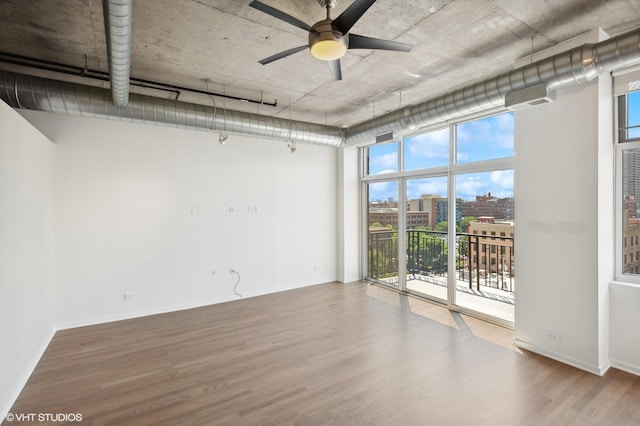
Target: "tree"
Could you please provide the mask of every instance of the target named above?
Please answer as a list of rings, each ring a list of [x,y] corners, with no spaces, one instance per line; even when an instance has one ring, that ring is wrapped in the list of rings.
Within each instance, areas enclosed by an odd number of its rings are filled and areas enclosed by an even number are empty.
[[[472,222],[476,221],[479,219],[477,217],[470,216],[461,218],[460,222],[457,227],[457,231],[466,233],[467,232],[469,223]]]
[[[447,221],[443,221],[436,224],[435,229],[436,231],[447,232],[448,232],[448,223]]]

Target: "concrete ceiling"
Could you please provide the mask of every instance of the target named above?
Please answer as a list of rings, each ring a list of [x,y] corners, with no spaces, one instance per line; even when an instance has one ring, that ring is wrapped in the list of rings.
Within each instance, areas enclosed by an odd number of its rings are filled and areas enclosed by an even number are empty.
[[[343,81],[332,81],[326,64],[313,58],[306,50],[265,66],[258,64],[259,60],[281,51],[308,43],[306,32],[249,7],[250,0],[134,0],[133,7],[131,77],[204,90],[208,79],[209,91],[270,102],[277,100],[278,107],[214,98],[219,107],[343,127],[352,125],[406,105],[420,102],[509,70],[518,59],[599,27],[612,36],[640,26],[640,0],[378,0],[352,29],[352,33],[413,44],[411,53],[359,50],[351,50],[342,60]],[[100,71],[108,71],[102,0],[3,0],[0,7],[0,52],[83,67]],[[261,0],[311,25],[324,18],[325,13],[316,0]],[[106,83],[41,72],[0,62],[0,69],[10,70],[106,87]],[[212,105],[212,98],[183,91],[179,100]],[[132,87],[130,91],[172,98],[170,93]],[[331,15],[336,18],[353,0],[339,0]]]

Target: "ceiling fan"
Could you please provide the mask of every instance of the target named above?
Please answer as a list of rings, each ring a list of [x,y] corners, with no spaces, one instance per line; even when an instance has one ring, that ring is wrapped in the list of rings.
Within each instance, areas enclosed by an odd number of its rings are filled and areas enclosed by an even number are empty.
[[[373,4],[377,0],[356,0],[335,19],[331,19],[330,11],[336,4],[336,0],[318,0],[321,6],[326,7],[327,19],[318,22],[311,26],[283,12],[256,0],[248,5],[254,8],[299,28],[309,32],[309,44],[292,48],[263,59],[258,62],[265,65],[309,48],[313,56],[328,63],[331,75],[334,80],[342,80],[340,60],[346,53],[347,49],[371,49],[409,52],[413,46],[393,41],[374,38],[348,33],[353,26]]]

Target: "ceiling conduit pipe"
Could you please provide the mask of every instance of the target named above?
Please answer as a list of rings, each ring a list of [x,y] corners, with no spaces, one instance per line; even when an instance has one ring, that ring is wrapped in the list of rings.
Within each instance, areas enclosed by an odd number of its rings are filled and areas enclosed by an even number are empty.
[[[131,93],[126,107],[117,107],[110,100],[109,90],[101,88],[13,73],[6,71],[0,71],[0,98],[13,108],[17,108],[80,115],[88,117],[107,118],[125,121],[204,131],[217,131],[285,140],[338,147],[343,144],[343,134],[341,129],[336,127],[230,110]]]
[[[113,103],[119,107],[126,107],[129,101],[129,86],[131,59],[131,38],[132,16],[132,0],[103,0],[104,20],[108,55],[110,83]]]
[[[640,28],[595,44],[587,44],[519,68],[498,76],[466,87],[422,103],[402,108],[345,129],[346,146],[370,143],[375,140],[376,136],[387,132],[402,133],[495,107],[504,106],[505,97],[508,93],[544,82],[551,89],[580,84],[592,80],[601,74],[610,72],[640,63]]]

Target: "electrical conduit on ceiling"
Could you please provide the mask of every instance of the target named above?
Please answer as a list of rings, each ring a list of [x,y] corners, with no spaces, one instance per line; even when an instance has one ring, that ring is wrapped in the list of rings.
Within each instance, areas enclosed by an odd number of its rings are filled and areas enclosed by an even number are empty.
[[[596,44],[587,44],[553,56],[419,104],[405,107],[345,129],[329,126],[229,110],[135,94],[130,95],[129,104],[124,108],[115,107],[108,100],[108,92],[104,89],[28,76],[0,70],[0,98],[13,107],[100,117],[206,131],[213,130],[338,147],[374,142],[376,135],[392,131],[400,133],[503,105],[507,93],[544,82],[551,89],[584,83],[600,75],[640,63],[640,29],[636,29]]]

